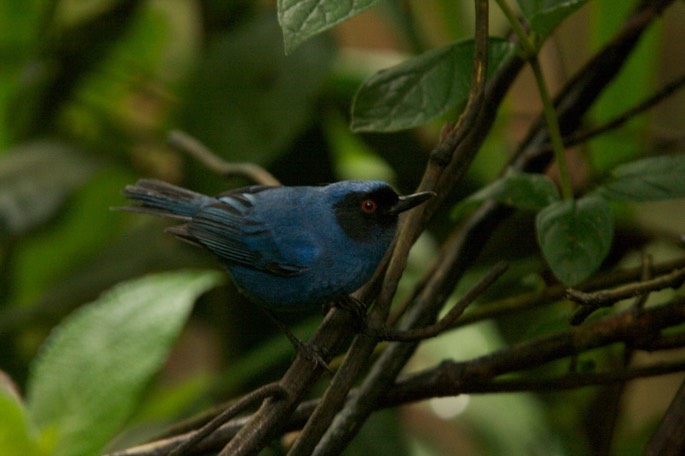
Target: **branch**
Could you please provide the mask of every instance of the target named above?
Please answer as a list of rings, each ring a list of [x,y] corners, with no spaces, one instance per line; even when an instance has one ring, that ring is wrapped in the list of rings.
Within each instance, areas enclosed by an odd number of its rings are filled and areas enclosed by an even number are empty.
[[[488,48],[488,0],[475,0],[475,45],[472,81],[467,104],[455,127],[432,152],[419,190],[435,190],[438,196],[410,216],[400,229],[398,244],[376,303],[369,317],[369,326],[378,327],[385,325],[388,317],[390,305],[406,262],[409,249],[424,227],[428,218],[449,193],[449,189],[462,178],[480,147],[469,148],[467,153],[463,153],[464,147],[469,141],[483,110],[486,83]],[[361,333],[355,340],[339,372],[328,389],[321,405],[309,421],[291,451],[290,455],[316,455],[339,454],[357,433],[373,410],[376,398],[383,393],[401,367],[381,372],[377,371],[378,361],[361,387],[360,394],[345,403],[346,397],[377,343],[375,339]]]
[[[681,75],[644,100],[608,121],[591,129],[577,131],[563,138],[564,144],[568,147],[580,144],[608,132],[619,128],[632,119],[655,106],[666,99],[685,86],[685,75]],[[551,147],[547,144],[544,148],[544,152],[551,152]]]
[[[438,336],[453,325],[462,314],[466,308],[482,294],[507,270],[508,264],[504,262],[499,262],[490,271],[465,293],[455,306],[442,318],[436,324],[426,327],[407,330],[402,330],[381,328],[377,329],[373,328],[368,328],[372,335],[377,338],[388,341],[399,341],[404,342],[419,341]]]
[[[435,397],[472,393],[484,393],[563,390],[581,387],[616,384],[637,378],[667,374],[685,370],[685,360],[642,367],[613,369],[607,372],[581,373],[572,372],[558,377],[522,379],[496,379],[497,376],[540,366],[546,363],[589,350],[619,342],[630,343],[633,339],[642,337],[646,333],[657,333],[666,328],[685,322],[685,298],[678,298],[664,305],[635,312],[630,310],[603,318],[585,326],[571,328],[563,332],[504,348],[488,355],[462,362],[446,362],[432,369],[409,376],[391,387],[379,397],[374,406],[374,410],[415,402]],[[248,418],[240,418],[227,423],[203,441],[193,451],[197,453],[216,450],[246,425]],[[178,436],[113,454],[109,456],[149,456],[165,454],[187,436]],[[301,404],[283,426],[283,431],[299,429],[321,401],[311,400]],[[360,389],[350,391],[348,399],[352,400],[360,394]]]
[[[488,303],[487,305],[472,310],[466,313],[455,323],[454,328],[465,326],[475,322],[499,317],[533,309],[564,298],[567,289],[562,283],[545,288],[541,291],[530,292]],[[579,289],[588,292],[616,286],[640,279],[642,272],[641,266],[631,269],[607,272],[594,277],[579,286]],[[653,266],[652,271],[656,274],[665,274],[673,270],[685,267],[685,257],[677,260],[665,262]]]
[[[637,311],[630,309],[581,326],[536,340],[523,342],[466,362],[444,362],[438,367],[410,376],[397,384],[397,389],[392,392],[394,400],[400,400],[405,395],[418,399],[433,397],[436,388],[450,394],[457,394],[469,385],[490,380],[502,374],[527,369],[588,350],[618,342],[627,342],[644,337],[647,334],[656,334],[661,330],[685,322],[685,297],[679,297],[664,305]]]
[[[172,130],[168,137],[168,141],[171,146],[189,155],[212,171],[220,176],[227,177],[243,177],[261,185],[277,186],[281,185],[279,181],[265,169],[253,163],[235,163],[227,162],[222,159],[195,138],[179,130]]]
[[[169,456],[181,456],[191,449],[225,423],[244,410],[257,404],[270,397],[277,398],[285,396],[285,392],[281,386],[277,383],[270,383],[259,388],[244,396],[239,400],[234,403],[197,431],[193,432],[171,451],[169,452]]]
[[[579,324],[592,312],[598,308],[611,306],[619,301],[633,297],[638,297],[643,296],[651,292],[668,288],[676,289],[681,287],[685,281],[685,268],[673,270],[669,273],[656,278],[633,283],[610,290],[602,290],[590,293],[572,289],[567,289],[567,297],[576,302],[582,306],[574,315],[571,320],[571,324]]]

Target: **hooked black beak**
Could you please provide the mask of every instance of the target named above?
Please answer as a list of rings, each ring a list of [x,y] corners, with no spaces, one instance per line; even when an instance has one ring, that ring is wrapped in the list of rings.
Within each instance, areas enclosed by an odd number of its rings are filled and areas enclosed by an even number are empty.
[[[399,196],[398,202],[388,210],[388,214],[394,215],[408,210],[422,203],[435,196],[437,193],[430,191],[426,191],[424,192],[420,192],[409,195],[403,196]]]

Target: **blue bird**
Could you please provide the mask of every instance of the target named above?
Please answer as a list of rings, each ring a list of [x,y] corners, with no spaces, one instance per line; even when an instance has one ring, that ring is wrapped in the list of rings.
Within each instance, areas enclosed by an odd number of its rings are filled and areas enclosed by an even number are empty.
[[[323,186],[281,187],[255,186],[233,190],[213,198],[157,180],[144,179],[124,189],[127,199],[141,204],[126,210],[175,218],[185,223],[166,230],[182,239],[206,248],[220,259],[241,291],[256,303],[277,311],[299,310],[332,301],[356,290],[370,278],[395,236],[398,214],[426,201],[434,193],[426,192],[400,197],[388,184],[377,181],[345,181]]]
[[[398,214],[414,207],[432,197],[434,192],[422,192],[400,197],[388,184],[378,181],[344,181],[322,186],[254,186],[233,190],[211,197],[157,180],[143,179],[124,189],[124,196],[139,205],[122,209],[178,219],[182,224],[166,229],[181,239],[203,247],[216,255],[229,272],[237,287],[253,301],[272,311],[300,310],[329,303],[347,296],[369,280],[396,235]]]

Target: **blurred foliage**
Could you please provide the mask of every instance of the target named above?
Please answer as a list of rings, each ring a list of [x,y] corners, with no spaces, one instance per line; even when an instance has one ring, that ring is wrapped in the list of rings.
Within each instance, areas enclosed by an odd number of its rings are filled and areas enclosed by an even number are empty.
[[[293,354],[289,342],[265,321],[263,314],[228,285],[202,296],[187,323],[182,308],[155,351],[138,339],[125,340],[127,325],[91,315],[98,308],[114,319],[111,294],[99,295],[120,283],[146,274],[158,290],[180,294],[175,286],[187,285],[183,309],[216,282],[208,273],[199,285],[186,275],[166,276],[160,272],[190,267],[219,268],[207,255],[162,233],[165,224],[109,210],[122,204],[121,188],[141,176],[157,177],[211,194],[246,183],[240,179],[222,180],[165,143],[168,130],[179,128],[195,136],[227,161],[253,161],[267,168],[286,184],[313,184],[345,178],[382,178],[406,192],[416,185],[445,118],[452,119],[464,98],[434,100],[434,113],[413,113],[425,125],[405,132],[350,134],[351,103],[361,85],[393,73],[375,73],[419,52],[451,45],[472,35],[470,3],[445,0],[387,1],[325,34],[315,35],[346,19],[352,12],[340,11],[342,17],[286,37],[287,57],[274,2],[239,0],[0,0],[0,368],[29,396],[28,407],[4,385],[0,388],[0,454],[50,454],[71,437],[84,444],[81,452],[62,450],[61,454],[91,454],[120,432],[115,447],[137,443],[163,426],[278,376]],[[432,413],[427,420],[435,429],[452,429],[435,435],[428,426],[412,427],[412,412],[425,417],[425,408],[383,412],[370,421],[349,454],[445,454],[459,438],[475,454],[584,454],[591,445],[584,434],[597,392],[584,389],[559,395],[531,394],[471,398],[465,413],[444,418]],[[561,21],[544,60],[555,88],[615,32],[635,1],[594,0],[567,2],[565,11],[533,17],[542,37]],[[79,393],[83,379],[65,364],[100,365],[95,382],[106,386],[114,358],[136,359],[136,346],[147,353],[138,361],[151,363],[129,385],[131,404],[122,402],[113,426],[96,435],[86,426],[113,412],[99,398],[87,420],[67,438],[54,422],[73,419],[64,405],[37,398],[58,399],[50,379],[63,378],[67,392]],[[473,331],[460,331],[424,345],[414,367],[446,358],[474,356],[487,350],[564,324],[569,308],[561,303],[526,314],[506,317]],[[662,27],[654,27],[641,43],[627,67],[592,110],[591,122],[607,120],[653,92],[671,55],[684,55],[682,41],[663,36]],[[638,210],[623,202],[616,212],[617,239],[611,259],[616,265],[645,245],[660,244],[658,260],[681,254],[676,239],[685,229],[685,212],[677,203]],[[453,202],[490,184],[524,130],[539,96],[527,86],[525,81],[506,101],[497,124]],[[498,230],[482,257],[510,258],[515,277],[492,288],[486,300],[538,288],[550,277],[531,236],[534,218],[518,213]],[[582,183],[608,172],[618,163],[648,154],[659,139],[647,114],[587,144],[573,168],[574,179]],[[446,206],[410,263],[406,279],[415,280],[435,252],[435,245],[455,224]],[[139,319],[151,312],[149,327],[167,324],[173,296],[148,296],[141,291],[125,310]],[[649,435],[658,412],[649,411],[619,432],[621,454],[633,454]],[[108,343],[83,360],[84,351],[54,353],[59,340],[71,337],[87,346],[89,337],[104,336],[90,317],[110,331]],[[621,168],[606,191],[625,192],[621,179],[670,170],[648,162],[641,168]],[[284,316],[298,334],[306,337],[321,320],[318,315]],[[151,381],[184,323],[185,327],[160,375]],[[663,135],[681,134],[683,116],[672,115],[674,122]],[[503,36],[507,26],[493,13],[492,34]],[[602,353],[591,364],[611,367],[615,360]],[[684,14],[681,7],[665,18],[679,25]],[[67,318],[44,349],[37,355],[49,332]],[[668,179],[680,191],[679,167]],[[627,231],[642,243],[620,241]],[[538,2],[520,1],[528,14]],[[121,286],[141,287],[135,280]],[[50,404],[51,413],[36,410]],[[519,439],[516,449],[506,443]],[[548,371],[565,368],[555,363]],[[361,10],[378,2],[366,1]],[[504,45],[502,59],[511,51]]]

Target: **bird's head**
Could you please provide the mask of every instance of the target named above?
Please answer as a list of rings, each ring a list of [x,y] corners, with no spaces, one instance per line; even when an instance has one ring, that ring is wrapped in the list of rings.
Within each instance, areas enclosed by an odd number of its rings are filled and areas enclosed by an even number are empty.
[[[426,201],[436,194],[432,192],[421,192],[400,197],[387,183],[379,181],[342,181],[328,186],[326,190],[332,198],[336,219],[347,235],[354,239],[361,241],[375,237],[373,235],[379,231],[394,234],[398,216],[402,212],[410,209]]]

